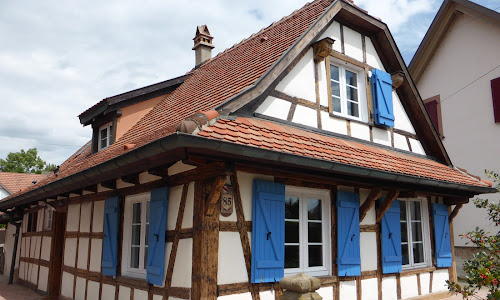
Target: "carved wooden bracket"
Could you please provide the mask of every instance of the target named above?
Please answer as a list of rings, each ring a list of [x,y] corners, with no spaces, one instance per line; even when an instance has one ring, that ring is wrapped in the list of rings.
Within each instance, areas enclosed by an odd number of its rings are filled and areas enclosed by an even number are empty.
[[[380,197],[382,193],[382,189],[380,188],[372,188],[369,195],[368,196],[360,208],[359,213],[359,221],[362,222],[365,217],[367,213],[373,206],[376,200]]]
[[[86,191],[96,193],[97,191],[97,185],[89,185],[91,186],[87,186],[83,188],[82,187],[82,191]]]
[[[226,181],[226,176],[218,176],[214,181],[214,182],[210,191],[210,193],[206,201],[206,210],[205,214],[208,215],[212,215],[215,209],[215,206],[220,197],[222,189]]]
[[[328,37],[321,40],[313,44],[314,57],[314,61],[316,62],[320,62],[324,60],[327,56],[329,56],[332,50],[332,46],[334,43],[336,41]]]
[[[463,204],[458,204],[458,206],[457,204],[451,213],[450,212],[449,219],[449,223],[451,223],[458,213],[461,208],[462,208]]]
[[[403,83],[404,77],[404,73],[400,71],[399,71],[392,74],[391,73],[392,85],[393,89],[397,89]]]
[[[390,207],[393,201],[397,198],[399,194],[399,190],[391,190],[385,199],[385,201],[377,208],[376,213],[376,223],[380,223],[385,214],[385,213]]]

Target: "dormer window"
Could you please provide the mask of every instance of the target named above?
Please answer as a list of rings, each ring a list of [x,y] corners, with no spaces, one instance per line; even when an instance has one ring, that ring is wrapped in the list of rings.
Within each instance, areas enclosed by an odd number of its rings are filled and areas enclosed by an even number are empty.
[[[110,122],[104,125],[99,128],[99,141],[98,149],[101,150],[107,148],[111,143],[111,142],[112,122]]]
[[[336,115],[358,120],[363,121],[367,121],[367,112],[364,78],[364,70],[355,66],[339,60],[332,60],[329,67],[330,71],[331,104],[331,112]]]

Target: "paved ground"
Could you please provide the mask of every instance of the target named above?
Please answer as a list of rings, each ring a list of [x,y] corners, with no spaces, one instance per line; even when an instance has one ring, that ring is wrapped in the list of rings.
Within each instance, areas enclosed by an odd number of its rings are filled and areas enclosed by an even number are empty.
[[[41,300],[45,298],[37,294],[33,291],[29,289],[19,285],[13,284],[8,286],[8,277],[0,274],[0,300]],[[444,299],[447,300],[460,300],[463,298],[459,295],[455,296],[452,296]],[[482,291],[479,299],[486,299],[486,291]],[[478,299],[477,297],[472,299]]]
[[[31,290],[16,284],[8,285],[8,276],[0,275],[0,300],[41,300],[42,297]]]

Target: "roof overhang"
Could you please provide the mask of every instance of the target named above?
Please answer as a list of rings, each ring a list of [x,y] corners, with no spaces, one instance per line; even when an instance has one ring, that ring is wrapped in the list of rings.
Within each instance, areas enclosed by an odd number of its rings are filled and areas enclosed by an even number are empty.
[[[181,133],[175,133],[133,150],[108,161],[27,192],[0,202],[0,210],[5,211],[14,207],[25,205],[80,189],[86,186],[113,179],[164,164],[171,163],[184,158],[188,150],[232,161],[253,162],[258,162],[264,165],[275,166],[284,169],[322,174],[332,179],[332,182],[361,183],[368,185],[406,189],[440,195],[462,197],[471,197],[478,194],[497,192],[494,188],[466,185],[377,170],[281,152],[227,142]]]
[[[467,14],[476,19],[492,23],[500,26],[500,13],[494,11],[472,2],[465,0],[446,0],[442,4],[410,63],[408,68],[412,75],[415,82],[419,81],[431,59],[457,16],[463,14]]]
[[[185,81],[191,74],[187,74],[172,79],[151,85],[124,93],[111,97],[105,99],[79,115],[80,123],[85,126],[91,124],[95,118],[101,115],[105,115],[111,112],[119,109],[128,106],[144,101],[169,93],[175,89]]]

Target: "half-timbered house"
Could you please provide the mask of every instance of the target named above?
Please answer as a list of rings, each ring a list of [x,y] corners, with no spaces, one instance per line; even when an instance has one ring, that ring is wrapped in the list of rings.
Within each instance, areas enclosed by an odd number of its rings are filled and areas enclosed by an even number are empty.
[[[386,24],[351,3],[339,0],[316,0],[211,59],[212,37],[206,26],[198,27],[194,41],[196,67],[184,76],[107,99],[80,115],[81,123],[93,127],[93,139],[58,168],[49,178],[0,202],[10,228],[19,228],[19,264],[14,266],[19,281],[41,292],[76,299],[276,299],[280,292],[277,282],[283,277],[302,272],[320,278],[322,284],[318,292],[325,299],[404,299],[426,294],[434,297],[447,292],[445,280],[455,277],[452,218],[458,213],[449,206],[465,202],[473,195],[494,191],[488,183],[457,169],[452,164],[434,128]]]

